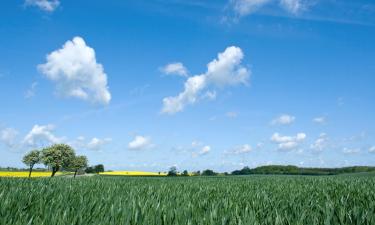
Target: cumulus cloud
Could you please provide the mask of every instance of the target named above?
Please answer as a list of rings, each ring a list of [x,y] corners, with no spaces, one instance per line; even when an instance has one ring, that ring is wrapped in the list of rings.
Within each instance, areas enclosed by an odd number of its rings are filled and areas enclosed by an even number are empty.
[[[104,72],[103,66],[101,64],[97,63],[94,49],[86,45],[85,41],[80,37],[76,37],[71,41],[67,41],[62,48],[52,52],[53,53],[48,54],[46,58],[47,62],[38,66],[39,71],[48,79],[56,84],[56,93],[61,96],[66,97],[72,97],[98,104],[109,104],[111,97],[107,83],[107,76]]]
[[[149,148],[153,146],[152,145],[151,141],[149,137],[141,136],[142,135],[137,135],[128,145],[128,149],[131,150],[144,150]]]
[[[318,124],[322,124],[326,123],[326,118],[324,117],[317,117],[313,119],[313,122]]]
[[[373,146],[369,148],[369,152],[371,153],[375,153],[375,146]]]
[[[237,17],[241,17],[249,15],[270,4],[278,2],[281,8],[288,12],[288,13],[296,15],[304,11],[308,8],[310,3],[306,0],[230,0],[230,5]]]
[[[292,124],[295,120],[295,117],[290,115],[284,114],[280,116],[279,117],[274,119],[275,120],[272,120],[271,124],[274,125],[288,125]]]
[[[250,145],[246,144],[243,145],[235,147],[232,149],[228,151],[227,152],[227,153],[232,154],[242,154],[249,153],[254,150],[253,149]]]
[[[111,138],[107,138],[101,139],[95,137],[91,139],[87,144],[87,148],[90,150],[98,151],[99,150],[105,145],[112,141],[112,139]]]
[[[160,68],[160,71],[167,75],[176,75],[185,77],[188,76],[188,71],[184,65],[180,62],[174,62],[176,63],[171,63],[164,66],[165,67]]]
[[[224,52],[218,54],[218,58],[210,62],[207,66],[207,70],[204,74],[192,76],[187,79],[184,85],[184,91],[177,95],[178,96],[167,97],[163,99],[163,104],[162,113],[173,114],[182,111],[186,105],[196,103],[202,95],[203,90],[210,86],[222,88],[228,86],[232,86],[240,84],[247,84],[251,72],[248,69],[241,65],[242,60],[244,56],[242,51],[240,48],[232,46],[227,48]]]
[[[26,0],[25,3],[26,5],[31,6],[35,6],[44,11],[51,12],[53,12],[60,4],[59,0]]]
[[[17,144],[16,141],[16,139],[18,135],[18,131],[12,128],[6,128],[2,130],[1,129],[0,136],[0,141],[2,142],[9,147],[12,148]]]
[[[39,147],[62,142],[65,138],[61,138],[54,135],[53,132],[55,129],[54,125],[48,124],[50,125],[34,125],[30,132],[24,137],[23,143],[31,147]]]
[[[278,144],[278,149],[281,150],[292,150],[297,148],[306,138],[307,137],[305,133],[299,133],[295,136],[283,136],[278,133],[274,133],[271,137],[271,141],[274,143]]]
[[[344,148],[343,151],[344,154],[355,154],[360,153],[361,149],[360,151],[360,148]]]
[[[320,135],[310,146],[311,149],[316,152],[321,152],[327,147],[328,143],[328,138],[327,134],[323,133],[320,134]]]

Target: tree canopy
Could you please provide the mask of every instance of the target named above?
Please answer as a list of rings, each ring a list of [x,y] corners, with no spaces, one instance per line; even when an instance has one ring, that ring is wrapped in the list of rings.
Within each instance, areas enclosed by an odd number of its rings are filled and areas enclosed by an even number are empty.
[[[64,144],[55,144],[42,150],[42,161],[45,165],[50,167],[52,170],[52,177],[62,168],[70,168],[75,157],[75,152],[73,148],[68,145]]]

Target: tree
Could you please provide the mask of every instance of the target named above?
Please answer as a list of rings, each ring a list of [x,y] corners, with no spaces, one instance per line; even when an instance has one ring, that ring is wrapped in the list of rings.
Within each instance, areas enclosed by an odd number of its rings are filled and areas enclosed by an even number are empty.
[[[216,173],[212,170],[206,169],[208,170],[204,170],[202,173],[202,176],[214,176],[218,174]]]
[[[35,164],[38,164],[40,161],[40,151],[36,150],[32,150],[23,157],[23,163],[29,166],[29,177],[31,177],[32,170]]]
[[[104,172],[104,165],[103,164],[99,164],[95,166],[94,169],[96,173]]]
[[[172,166],[169,171],[167,175],[170,176],[177,176],[177,168],[174,166]]]
[[[188,171],[186,170],[184,170],[182,174],[182,176],[189,176]]]
[[[76,156],[73,160],[71,166],[72,169],[74,169],[74,178],[76,177],[78,170],[86,168],[88,164],[88,161],[86,156]]]
[[[45,165],[50,167],[52,170],[51,178],[52,177],[62,168],[70,168],[75,157],[75,152],[73,148],[68,145],[64,144],[56,144],[42,150],[42,161]]]

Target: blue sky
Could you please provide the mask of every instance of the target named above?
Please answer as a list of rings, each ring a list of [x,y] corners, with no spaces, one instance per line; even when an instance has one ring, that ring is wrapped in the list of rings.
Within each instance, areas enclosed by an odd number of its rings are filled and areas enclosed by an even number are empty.
[[[60,142],[71,144],[79,154],[87,155],[91,164],[103,163],[107,169],[164,171],[175,164],[179,169],[198,170],[209,168],[219,171],[230,171],[247,165],[251,167],[270,164],[329,167],[355,165],[375,165],[375,90],[375,5],[372,1],[298,0],[221,0],[216,1],[148,0],[126,1],[4,0],[0,8],[0,166],[23,166],[21,162],[22,155],[29,150]]]

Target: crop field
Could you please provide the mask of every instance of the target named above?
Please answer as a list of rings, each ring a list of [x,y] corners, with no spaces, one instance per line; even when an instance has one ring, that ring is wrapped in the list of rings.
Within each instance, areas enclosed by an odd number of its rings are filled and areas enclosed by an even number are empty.
[[[0,177],[27,177],[29,176],[29,172],[27,171],[0,171]],[[30,175],[33,177],[49,177],[51,176],[51,172],[39,172],[35,171]],[[58,172],[57,171],[56,176],[62,175],[64,173],[60,172]]]
[[[104,172],[100,173],[100,175],[117,176],[166,176],[167,174],[168,173],[162,172],[160,173],[156,172],[152,172],[134,171],[112,171],[110,172]]]
[[[100,224],[169,224],[173,225],[202,224],[307,224],[375,224],[375,176],[344,176],[318,177],[296,176],[253,176],[219,177],[124,177],[94,176],[74,179],[58,177],[52,179],[48,178],[0,178],[0,225],[27,225]]]

